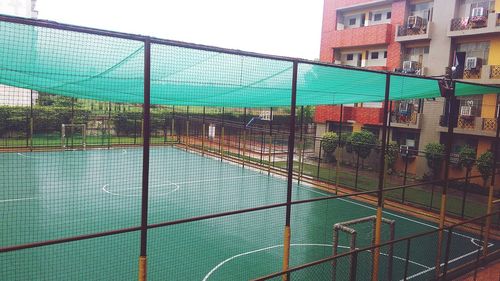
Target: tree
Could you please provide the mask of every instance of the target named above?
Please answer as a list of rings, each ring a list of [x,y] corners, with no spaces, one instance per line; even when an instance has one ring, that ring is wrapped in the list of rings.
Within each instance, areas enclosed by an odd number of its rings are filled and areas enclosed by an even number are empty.
[[[439,143],[430,143],[425,146],[424,152],[428,167],[430,168],[433,174],[433,178],[436,179],[441,169],[442,163],[444,156],[444,145]]]
[[[388,174],[392,173],[393,167],[398,156],[399,152],[399,145],[395,142],[390,142],[387,146],[386,156],[388,169]]]
[[[350,139],[352,147],[352,149],[357,155],[363,159],[365,159],[370,155],[371,151],[376,145],[377,141],[375,135],[372,133],[368,131],[364,130],[361,131],[352,133]]]
[[[332,162],[334,158],[334,156],[333,155],[338,145],[338,136],[336,133],[332,132],[327,132],[323,135],[322,140],[322,148],[325,154],[327,162]]]
[[[477,162],[477,167],[480,173],[483,180],[483,186],[486,187],[489,177],[493,174],[494,166],[493,159],[494,157],[492,152],[491,151],[487,151],[478,157]]]
[[[474,165],[476,157],[476,150],[468,145],[464,145],[460,147],[459,152],[459,157],[458,164],[466,168],[466,177],[467,179],[470,174],[470,170],[471,171]]]

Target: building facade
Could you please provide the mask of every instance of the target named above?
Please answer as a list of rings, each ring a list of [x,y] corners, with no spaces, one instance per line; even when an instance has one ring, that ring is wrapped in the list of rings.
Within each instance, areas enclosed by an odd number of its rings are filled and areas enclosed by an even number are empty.
[[[455,66],[454,79],[479,83],[500,85],[500,0],[325,0],[324,5],[320,60],[324,62],[420,75],[436,76],[445,74],[451,66]],[[434,142],[443,142],[446,137],[446,128],[441,120],[443,115],[444,99],[439,98],[427,100],[419,99],[393,102],[391,108],[391,140],[399,144],[423,151],[426,144]],[[495,119],[500,110],[500,100],[495,92],[487,95],[468,97],[460,97],[460,114],[452,152],[457,152],[460,146],[467,144],[475,148],[478,155],[490,149],[493,143],[497,124]],[[383,121],[383,110],[381,102],[360,104],[344,105],[343,126],[346,131],[357,131],[366,129],[378,134]],[[340,120],[340,106],[317,106],[315,120],[319,137],[326,131],[336,131]],[[427,170],[426,160],[417,158],[409,164],[408,171],[422,177]],[[463,177],[463,172],[457,167],[455,173]]]
[[[19,106],[29,106],[33,100],[31,99],[36,100],[38,96],[37,92],[26,89],[14,87],[9,86],[0,84],[0,105]],[[36,19],[38,16],[38,12],[36,9],[36,0],[4,0],[0,2],[0,14],[22,17],[32,18]]]

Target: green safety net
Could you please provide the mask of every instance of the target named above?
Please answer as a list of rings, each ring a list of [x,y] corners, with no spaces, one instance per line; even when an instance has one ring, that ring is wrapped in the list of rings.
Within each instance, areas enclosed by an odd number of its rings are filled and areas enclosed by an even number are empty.
[[[144,42],[138,41],[7,22],[0,22],[0,84],[12,86],[71,97],[123,103],[143,103],[144,59]],[[291,102],[292,74],[293,64],[286,60],[262,58],[160,44],[151,44],[151,104],[168,105],[251,107],[290,106]],[[386,77],[385,73],[364,71],[352,68],[304,63],[299,63],[297,83],[297,105],[347,104],[365,102],[376,102],[384,100]],[[437,80],[408,76],[390,75],[390,100],[398,100],[420,98],[431,98],[440,96]],[[500,87],[476,85],[456,82],[456,95],[460,96],[500,92]]]

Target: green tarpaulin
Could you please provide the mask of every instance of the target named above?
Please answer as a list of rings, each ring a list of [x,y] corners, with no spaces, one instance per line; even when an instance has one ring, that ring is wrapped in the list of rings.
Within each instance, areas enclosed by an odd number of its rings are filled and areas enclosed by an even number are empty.
[[[125,103],[143,103],[144,42],[138,41],[1,21],[0,26],[0,84],[7,85],[71,97]],[[264,58],[159,44],[151,44],[151,104],[170,105],[252,107],[289,106],[291,101],[292,75],[292,61]],[[297,95],[297,105],[346,104],[364,102],[375,102],[384,100],[386,74],[379,72],[371,72],[348,68],[300,62],[298,68]],[[439,97],[438,80],[391,75],[390,100]],[[498,87],[475,85],[456,82],[456,92],[458,96],[500,92]]]

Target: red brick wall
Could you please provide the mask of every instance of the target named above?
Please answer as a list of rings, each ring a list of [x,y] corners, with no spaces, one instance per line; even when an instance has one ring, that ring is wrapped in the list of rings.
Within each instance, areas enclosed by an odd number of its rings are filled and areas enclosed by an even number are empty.
[[[334,60],[333,47],[335,43],[344,40],[336,38],[340,33],[336,33],[336,23],[337,19],[336,10],[342,7],[351,6],[357,4],[375,2],[375,0],[324,0],[322,31],[320,54],[320,60],[324,62],[333,62]],[[388,42],[387,49],[388,53],[387,64],[387,69],[392,70],[400,66],[401,54],[401,48],[399,43],[395,42],[396,25],[405,23],[406,18],[407,0],[396,0],[392,5],[391,25],[388,31]],[[363,42],[369,42],[365,45],[372,45],[377,43],[370,44],[370,42],[364,39],[356,39],[359,40],[363,40]]]
[[[392,31],[392,26],[389,24],[379,24],[381,25],[376,25],[358,28],[349,29],[336,31],[333,31],[333,36],[330,47],[332,48],[336,48],[355,47],[360,46],[381,45],[385,45],[392,41],[391,33]]]
[[[395,37],[396,33],[397,25],[401,25],[405,23],[407,16],[406,12],[407,8],[407,1],[396,1],[392,3],[391,16],[391,24],[392,26],[390,32],[390,42],[387,48],[387,64],[386,62],[387,70],[391,71],[395,69],[400,67],[401,59],[401,52],[402,54],[401,44],[395,41]]]
[[[359,107],[354,110],[353,114],[353,118],[357,123],[373,125],[381,125],[383,122],[383,109],[381,108],[369,108]]]
[[[344,107],[343,117],[342,119],[344,122],[348,120],[355,120],[357,123],[375,125],[381,125],[383,121],[383,110],[380,108],[373,108],[351,107]],[[317,123],[325,123],[328,121],[332,121],[337,122],[340,117],[340,106],[317,106],[315,112],[314,121]]]

